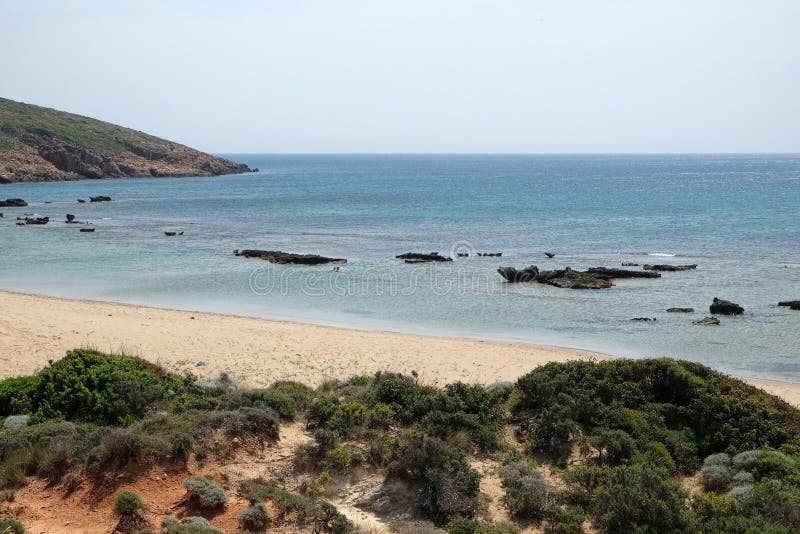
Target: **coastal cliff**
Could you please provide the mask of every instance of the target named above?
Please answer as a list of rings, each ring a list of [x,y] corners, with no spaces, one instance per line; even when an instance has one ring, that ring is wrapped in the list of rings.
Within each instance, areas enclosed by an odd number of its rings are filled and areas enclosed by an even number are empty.
[[[250,172],[249,166],[218,157],[137,131],[94,119],[51,109],[0,98],[0,183],[36,182],[110,178],[145,177],[212,176]]]

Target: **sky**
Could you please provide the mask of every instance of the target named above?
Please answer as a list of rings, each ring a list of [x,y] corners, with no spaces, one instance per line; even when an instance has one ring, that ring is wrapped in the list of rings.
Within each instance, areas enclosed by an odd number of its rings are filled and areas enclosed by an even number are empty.
[[[0,96],[98,118],[216,153],[552,153],[800,152],[800,4],[797,0],[653,1],[355,0],[236,1],[176,0],[97,1],[0,0]]]

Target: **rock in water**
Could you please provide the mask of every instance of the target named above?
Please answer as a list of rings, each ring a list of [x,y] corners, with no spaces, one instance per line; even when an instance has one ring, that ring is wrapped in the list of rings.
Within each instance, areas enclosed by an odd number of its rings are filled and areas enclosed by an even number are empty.
[[[9,198],[4,201],[0,201],[0,207],[24,207],[28,206],[28,203],[22,199],[18,198]]]
[[[778,303],[778,306],[787,307],[791,309],[792,310],[800,310],[800,300],[796,300],[794,301],[783,301]]]
[[[66,223],[75,223],[75,215],[71,214],[66,214]]]
[[[99,195],[101,196],[96,196],[90,197],[90,202],[94,203],[99,202],[108,202],[112,200],[111,197],[107,196]]]
[[[719,319],[712,317],[705,317],[705,318],[693,322],[693,324],[698,325],[719,325],[720,323]]]
[[[420,253],[407,253],[395,256],[396,258],[406,260],[407,263],[436,262],[448,262],[453,260],[450,257],[440,256],[438,252],[433,252],[428,254]]]
[[[529,282],[536,281],[539,274],[538,267],[532,265],[520,271],[519,271],[513,267],[501,267],[496,270],[506,281],[514,283],[517,282]]]
[[[604,276],[611,278],[657,278],[661,277],[661,274],[657,272],[650,272],[612,268],[600,267],[587,268],[587,272],[597,275]]]
[[[331,258],[313,254],[299,254],[287,253],[280,251],[270,251],[249,249],[241,250],[236,249],[233,253],[237,256],[241,256],[249,258],[259,258],[277,264],[285,264],[314,265],[332,263],[346,263],[347,259],[335,258]]]
[[[697,268],[697,264],[683,265],[652,265],[644,264],[643,269],[650,271],[679,271],[692,270]]]
[[[555,253],[547,252],[545,252],[546,257],[551,259],[555,257]]]
[[[674,313],[692,313],[694,312],[694,308],[685,308],[676,307],[672,308],[668,308],[665,312]]]
[[[30,225],[46,225],[49,221],[49,217],[37,217],[35,218],[25,218],[25,224]]]
[[[715,297],[710,307],[710,313],[714,314],[729,315],[736,315],[744,313],[744,307],[730,301],[719,299]]]
[[[546,284],[561,288],[578,289],[602,289],[609,288],[613,286],[611,279],[588,273],[579,271],[575,271],[568,267],[555,276],[547,276],[544,282]],[[540,276],[545,273],[540,273]]]

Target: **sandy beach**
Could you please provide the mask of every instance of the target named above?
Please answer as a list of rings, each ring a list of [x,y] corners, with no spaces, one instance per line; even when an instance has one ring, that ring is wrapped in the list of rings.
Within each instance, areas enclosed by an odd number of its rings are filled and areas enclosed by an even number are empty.
[[[538,365],[553,361],[606,359],[610,356],[592,352],[527,344],[359,330],[246,317],[165,309],[95,301],[64,299],[5,291],[0,291],[0,378],[33,373],[72,348],[89,347],[99,350],[136,355],[158,363],[171,370],[191,372],[201,377],[211,377],[225,371],[247,386],[261,386],[280,379],[296,380],[314,386],[327,379],[344,378],[357,374],[371,374],[380,370],[406,372],[416,371],[424,382],[436,385],[456,381],[486,383],[514,380]],[[800,407],[800,384],[744,378],[748,382]]]

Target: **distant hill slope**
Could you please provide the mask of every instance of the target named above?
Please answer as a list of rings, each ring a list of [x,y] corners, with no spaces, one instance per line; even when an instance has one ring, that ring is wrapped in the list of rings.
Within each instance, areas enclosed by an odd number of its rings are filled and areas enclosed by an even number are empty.
[[[209,176],[247,172],[252,171],[246,165],[233,162],[137,131],[94,119],[51,109],[0,98],[0,183],[34,182],[125,177]]]

